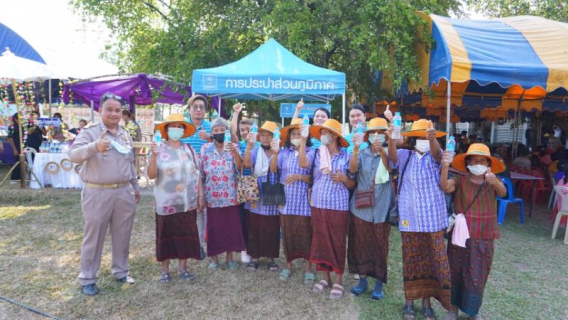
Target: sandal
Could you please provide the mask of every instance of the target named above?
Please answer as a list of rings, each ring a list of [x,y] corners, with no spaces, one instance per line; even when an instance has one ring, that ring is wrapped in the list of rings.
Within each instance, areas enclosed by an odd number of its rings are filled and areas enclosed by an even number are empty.
[[[219,263],[212,262],[208,265],[208,269],[213,270],[217,270],[219,266]]]
[[[371,293],[370,299],[376,301],[384,299],[384,293],[382,292],[377,292],[373,291],[372,295]]]
[[[179,274],[180,278],[184,281],[191,281],[195,280],[196,276],[192,274],[186,270],[185,271]]]
[[[289,279],[291,274],[291,271],[288,269],[284,268],[279,275],[279,279],[282,281],[285,281]]]
[[[323,293],[324,290],[329,287],[329,283],[325,280],[321,279],[323,280],[321,280],[313,286],[312,291],[315,293]]]
[[[330,293],[330,299],[338,299],[342,297],[343,297],[344,292],[344,288],[342,285],[338,284],[334,284]]]
[[[246,267],[247,270],[256,271],[259,267],[259,266],[258,262],[251,261],[253,262],[248,263]]]
[[[227,261],[228,269],[231,270],[238,270],[239,268],[239,266],[237,262],[233,261],[229,261],[228,263]]]
[[[358,296],[368,290],[366,288],[362,288],[358,286],[354,286],[356,287],[351,288],[350,293],[354,295],[354,296]]]
[[[414,320],[416,317],[413,307],[415,306],[411,305],[406,305],[406,303],[402,309],[403,316],[405,320]]]
[[[423,307],[423,313],[424,317],[428,320],[436,320],[436,317],[433,308],[429,307]]]
[[[275,271],[279,270],[279,266],[274,262],[269,262],[267,265],[267,269],[270,271]]]
[[[304,284],[307,285],[312,285],[315,280],[315,274],[310,272],[306,272],[304,275]]]
[[[158,280],[160,283],[165,284],[169,283],[171,279],[170,280],[170,275],[168,273],[165,273],[161,274],[161,275]]]

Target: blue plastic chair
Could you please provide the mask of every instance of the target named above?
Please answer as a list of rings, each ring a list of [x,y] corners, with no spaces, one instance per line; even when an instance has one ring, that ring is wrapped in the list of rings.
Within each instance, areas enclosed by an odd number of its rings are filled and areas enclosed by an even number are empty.
[[[507,190],[507,197],[505,198],[497,197],[498,203],[498,224],[500,225],[504,224],[505,215],[508,203],[520,203],[520,224],[524,224],[525,220],[524,219],[524,203],[523,199],[519,198],[514,198],[513,187],[512,183],[510,179],[505,177],[500,177],[505,186]]]

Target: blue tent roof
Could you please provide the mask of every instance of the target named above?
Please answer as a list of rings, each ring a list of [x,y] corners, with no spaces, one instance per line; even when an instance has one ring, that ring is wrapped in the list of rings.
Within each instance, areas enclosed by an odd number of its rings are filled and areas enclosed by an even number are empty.
[[[1,23],[0,24],[0,53],[4,51],[8,47],[13,54],[19,57],[24,58],[45,64],[46,63],[40,54],[25,40],[10,28]]]
[[[345,94],[345,74],[343,73],[315,66],[304,61],[297,57],[273,39],[269,40],[254,51],[238,61],[214,68],[193,70],[192,87],[194,92],[229,98],[249,99],[288,100],[297,100],[301,98],[308,100],[330,101],[337,95]]]

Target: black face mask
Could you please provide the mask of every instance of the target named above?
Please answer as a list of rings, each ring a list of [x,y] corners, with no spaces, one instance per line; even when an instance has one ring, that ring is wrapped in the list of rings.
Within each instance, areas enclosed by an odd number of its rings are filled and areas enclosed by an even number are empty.
[[[261,145],[261,147],[265,150],[270,150],[271,148],[270,144],[269,146],[267,146]]]
[[[220,133],[216,134],[212,134],[212,138],[217,142],[219,143],[223,143],[224,142],[224,138],[225,134],[223,133]]]

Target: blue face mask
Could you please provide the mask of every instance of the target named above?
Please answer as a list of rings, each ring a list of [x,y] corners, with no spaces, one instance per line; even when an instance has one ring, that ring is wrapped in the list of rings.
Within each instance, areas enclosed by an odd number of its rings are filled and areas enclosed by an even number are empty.
[[[131,148],[129,148],[120,144],[113,140],[111,140],[111,146],[119,152],[119,153],[124,154],[128,154],[131,152]]]
[[[184,133],[185,130],[182,128],[168,128],[168,138],[174,141],[179,141],[182,137]]]

